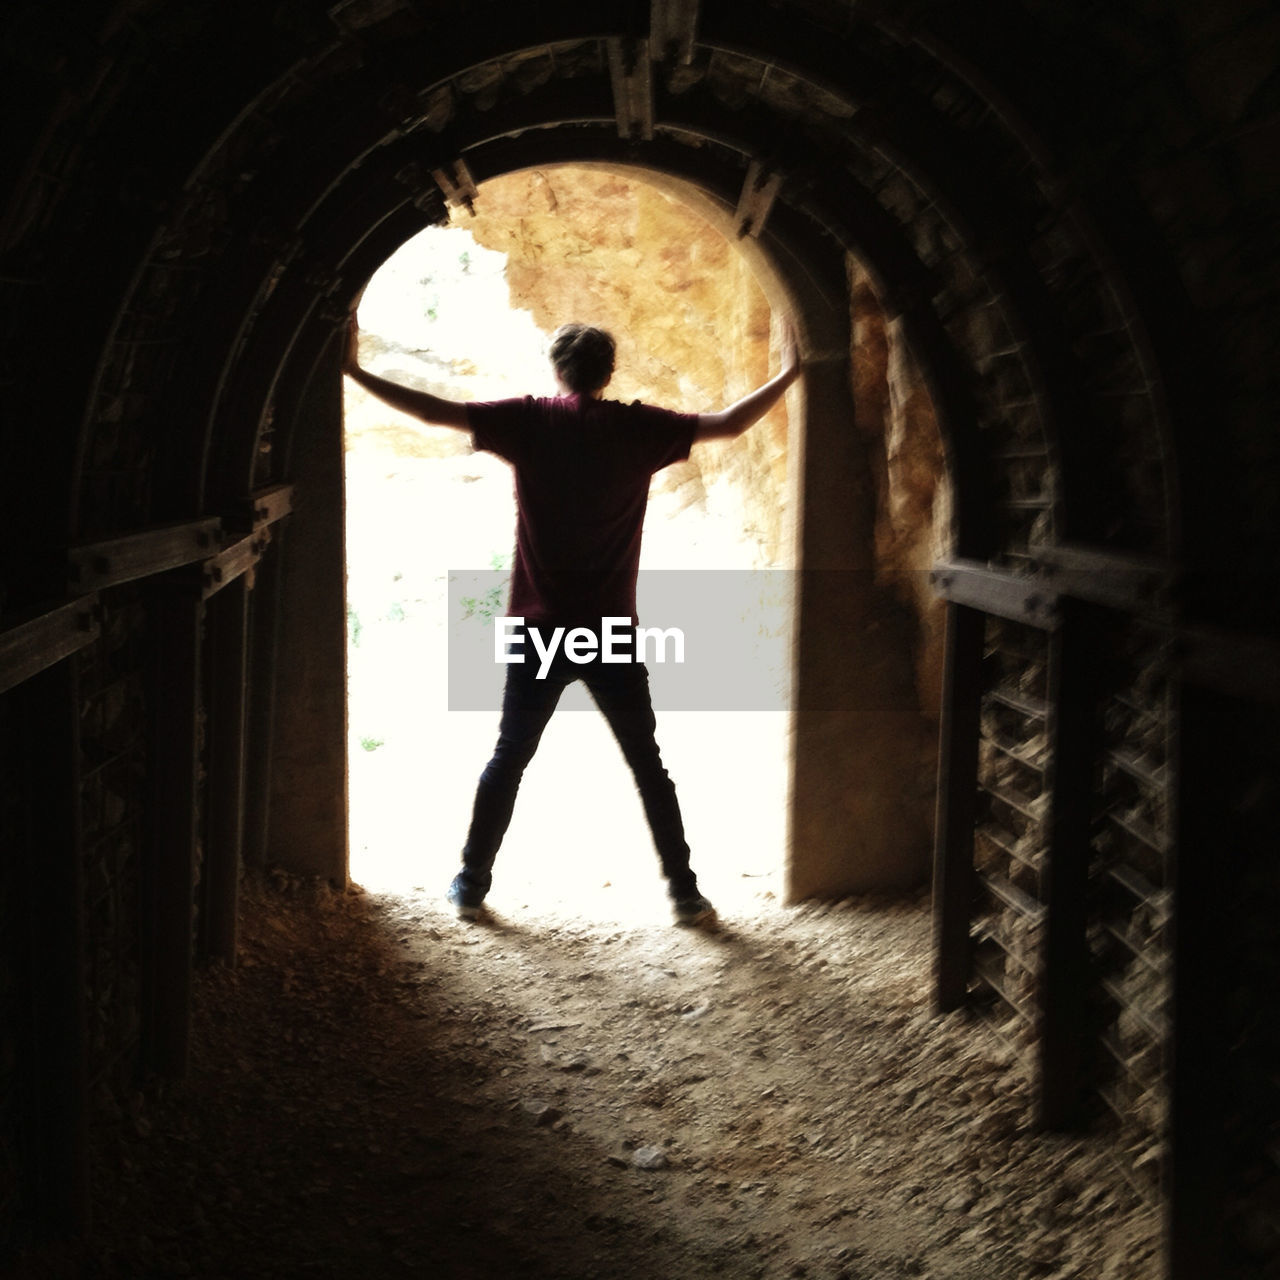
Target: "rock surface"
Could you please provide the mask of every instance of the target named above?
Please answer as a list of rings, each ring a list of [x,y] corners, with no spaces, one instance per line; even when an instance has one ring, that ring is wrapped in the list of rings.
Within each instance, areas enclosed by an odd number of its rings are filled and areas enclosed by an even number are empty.
[[[929,585],[929,570],[949,549],[950,496],[940,438],[932,403],[905,341],[899,321],[887,317],[864,268],[852,257],[849,261],[853,348],[851,362],[856,426],[868,445],[876,484],[875,551],[877,574],[911,610],[917,622],[914,658],[916,691],[921,714],[936,722],[941,701],[943,657],[944,608]]]

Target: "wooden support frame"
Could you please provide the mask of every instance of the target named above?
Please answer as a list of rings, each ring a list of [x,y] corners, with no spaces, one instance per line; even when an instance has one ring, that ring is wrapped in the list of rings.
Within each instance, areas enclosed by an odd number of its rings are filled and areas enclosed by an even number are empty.
[[[474,206],[478,196],[478,191],[473,178],[465,162],[461,157],[456,157],[446,164],[432,169],[432,175],[446,202],[452,208],[465,208],[468,213],[474,214]]]
[[[277,522],[293,510],[293,488],[291,484],[282,483],[262,488],[254,492],[246,505],[249,522],[247,527],[251,531],[256,532]]]
[[[1141,618],[1166,631],[1177,647],[1177,660],[1185,678],[1195,685],[1271,704],[1280,703],[1280,642],[1268,636],[1243,634],[1181,621],[1172,616],[1171,593],[1177,588],[1173,570],[1163,561],[1149,557],[1127,556],[1083,546],[1037,547],[1033,554],[1043,570],[1033,575],[1018,575],[971,560],[957,559],[937,563],[929,576],[932,587],[943,600],[1049,631],[1059,627],[1064,601],[1079,600]]]
[[[244,837],[246,766],[246,680],[248,659],[250,579],[242,574],[206,603],[205,699],[206,717],[206,775],[204,825],[205,832],[198,945],[200,955],[235,966],[238,942],[238,899]]]
[[[276,705],[276,674],[280,620],[280,564],[288,531],[280,532],[255,573],[254,589],[249,603],[246,705],[246,771],[242,852],[244,865],[260,870],[267,865],[270,830],[271,763],[273,759]]]
[[[89,594],[48,608],[11,622],[0,631],[0,694],[14,688],[95,641],[100,634],[96,594]]]
[[[753,160],[749,164],[735,214],[738,238],[750,237],[758,239],[764,228],[782,183],[782,175],[768,169],[761,161]]]
[[[1050,630],[1057,625],[1057,595],[1036,577],[1014,575],[974,561],[953,560],[937,564],[931,573],[930,580],[935,592],[948,602],[969,607],[992,615]]]
[[[619,138],[649,141],[654,137],[654,108],[653,71],[648,39],[641,37],[612,37],[606,44]]]
[[[348,871],[345,529],[327,513],[341,509],[344,481],[339,333],[316,321],[299,341],[283,378],[291,381],[290,391],[282,397],[311,430],[308,446],[294,460],[293,475],[309,500],[292,515],[289,533],[275,554],[278,595],[269,606],[277,615],[276,652],[290,654],[290,662],[276,664],[270,694],[273,704],[272,752],[265,771],[270,781],[267,862],[295,873],[345,884]],[[260,685],[254,697],[267,696]]]
[[[193,919],[197,837],[196,813],[199,783],[200,675],[201,633],[205,606],[197,585],[179,574],[155,584],[150,595],[150,686],[154,692],[149,733],[150,789],[149,824],[146,832],[143,916],[144,980],[142,1037],[145,1065],[161,1076],[178,1077],[186,1071],[189,1050]]]
[[[967,998],[971,964],[970,924],[974,897],[973,842],[977,811],[978,749],[982,686],[982,659],[985,619],[981,611],[953,602],[946,606],[945,665],[941,723],[933,885],[933,905],[935,1009],[942,1014],[959,1008]]]
[[[222,523],[219,517],[209,517],[149,529],[105,540],[73,546],[68,552],[69,572],[72,589],[83,592],[149,577],[208,557],[219,546],[222,535]]]
[[[1059,602],[1060,627],[1050,636],[1048,702],[1051,708],[1052,788],[1047,834],[1047,910],[1042,963],[1037,1122],[1041,1128],[1064,1129],[1079,1122],[1089,969],[1087,942],[1088,887],[1094,767],[1100,747],[1097,719],[1099,673],[1107,657],[1098,607],[1072,599]]]
[[[669,62],[678,65],[687,65],[692,62],[700,14],[700,0],[652,0],[650,19],[650,48],[655,61],[663,63]]]
[[[1119,553],[1071,543],[1054,545],[1034,545],[1029,550],[1046,584],[1058,593],[1129,611],[1156,614],[1168,610],[1175,579],[1173,567],[1165,560],[1155,557]]]
[[[97,589],[165,573],[172,569],[199,562],[203,595],[207,598],[244,574],[251,576],[270,539],[270,527],[292,512],[293,486],[282,483],[257,491],[246,504],[242,512],[229,518],[224,526],[250,530],[254,534],[218,547],[224,522],[217,517],[187,522],[75,547],[68,553],[72,582],[93,581],[95,589],[10,619],[0,624],[0,694],[12,689],[95,642],[100,636]]]
[[[245,536],[228,545],[215,556],[200,564],[202,596],[208,600],[227,586],[246,577],[252,587],[254,571],[270,538],[269,530],[265,529],[261,534]]]

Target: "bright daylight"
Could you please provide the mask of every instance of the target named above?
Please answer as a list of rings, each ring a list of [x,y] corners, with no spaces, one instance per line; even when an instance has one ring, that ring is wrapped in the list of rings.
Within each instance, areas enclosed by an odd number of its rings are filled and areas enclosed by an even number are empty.
[[[496,739],[502,672],[497,667],[490,710],[449,710],[447,628],[463,620],[488,654],[495,616],[504,612],[514,533],[511,468],[493,455],[472,450],[469,433],[422,426],[348,383],[346,399],[351,873],[365,887],[443,892],[457,866],[476,782]],[[699,570],[700,607],[726,615],[721,622],[751,636],[757,677],[772,681],[774,710],[663,711],[663,682],[677,675],[650,662],[664,763],[677,785],[695,870],[715,902],[738,911],[776,902],[785,841],[785,762],[788,626],[785,586],[780,540],[752,522],[751,497],[720,463],[725,446],[697,445],[694,462],[658,474],[645,527],[639,607],[645,624],[647,573]],[[646,919],[665,912],[656,858],[631,774],[583,685],[568,689],[523,780],[512,823],[497,859],[489,906],[501,915],[566,911],[604,919]],[[458,400],[556,394],[547,355],[548,335],[527,309],[512,308],[505,254],[478,245],[464,224],[424,231],[394,255],[372,279],[359,308],[363,362],[376,373]],[[631,391],[628,380],[646,377],[642,333],[619,332],[618,378],[605,394],[659,400],[663,388]],[[684,378],[682,409],[717,408],[692,378]]]

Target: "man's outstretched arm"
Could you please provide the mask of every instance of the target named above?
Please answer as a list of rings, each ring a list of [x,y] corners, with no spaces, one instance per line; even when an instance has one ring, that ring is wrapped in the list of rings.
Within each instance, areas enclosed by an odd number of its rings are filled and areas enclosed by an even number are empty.
[[[407,387],[365,371],[358,363],[358,325],[354,313],[350,321],[342,371],[357,383],[392,407],[416,417],[428,424],[471,430],[465,403],[451,400]]]
[[[775,405],[802,370],[798,355],[793,327],[788,321],[784,329],[782,340],[782,369],[774,377],[727,408],[716,413],[699,414],[694,442],[736,437],[760,419]]]

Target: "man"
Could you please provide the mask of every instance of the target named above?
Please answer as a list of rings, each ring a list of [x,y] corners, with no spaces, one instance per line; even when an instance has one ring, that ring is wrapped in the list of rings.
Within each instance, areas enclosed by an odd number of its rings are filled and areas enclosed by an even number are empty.
[[[349,377],[390,405],[427,423],[471,432],[475,447],[503,457],[514,468],[517,504],[516,551],[507,613],[545,636],[583,626],[597,633],[608,618],[636,620],[635,598],[642,528],[652,474],[688,456],[692,444],[702,440],[736,437],[766,414],[801,372],[790,324],[785,331],[780,373],[718,414],[690,414],[603,399],[614,369],[615,343],[606,331],[579,324],[566,325],[554,334],[550,355],[562,396],[483,402],[453,402],[365,372],[358,363],[358,328],[353,314],[344,364]],[[479,780],[462,865],[446,895],[461,919],[475,919],[490,887],[493,862],[511,818],[520,781],[565,686],[582,678],[607,720],[634,775],[678,922],[691,924],[712,918],[714,909],[698,888],[673,784],[659,757],[647,670],[642,661],[605,662],[599,647],[586,662],[572,661],[562,647],[549,664],[534,662],[527,646],[528,661],[508,663],[497,745]]]

